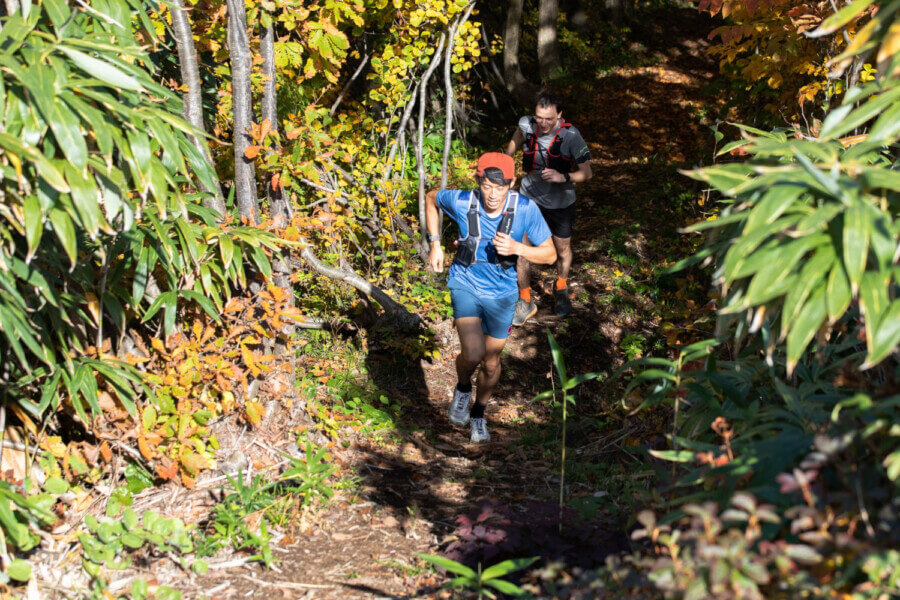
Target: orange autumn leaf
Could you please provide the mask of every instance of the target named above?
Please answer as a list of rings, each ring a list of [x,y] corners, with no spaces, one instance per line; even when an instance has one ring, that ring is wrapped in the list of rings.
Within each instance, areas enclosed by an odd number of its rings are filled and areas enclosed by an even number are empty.
[[[155,456],[155,452],[149,446],[146,438],[142,434],[138,440],[138,445],[140,452],[144,458],[150,460]]]
[[[207,467],[207,460],[196,453],[189,452],[184,454],[180,457],[180,461],[183,468],[189,475],[194,476],[202,469]]]
[[[250,159],[250,160],[254,159],[259,155],[260,147],[256,145],[250,145],[245,149],[244,154],[245,158]]]
[[[112,457],[112,452],[107,442],[103,441],[100,447],[100,453],[103,458],[104,462],[109,462]]]
[[[173,480],[179,476],[179,471],[178,466],[174,461],[170,461],[167,467],[162,465],[157,465],[156,471],[158,475],[161,479],[168,480]]]

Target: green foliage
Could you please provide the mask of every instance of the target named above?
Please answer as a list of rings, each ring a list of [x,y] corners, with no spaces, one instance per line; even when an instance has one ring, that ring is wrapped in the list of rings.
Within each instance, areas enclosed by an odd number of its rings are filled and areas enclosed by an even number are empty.
[[[489,567],[482,571],[480,563],[477,571],[450,559],[441,556],[418,553],[419,558],[435,566],[457,575],[442,587],[447,588],[459,588],[467,590],[480,600],[485,597],[496,598],[495,593],[487,588],[492,588],[506,595],[518,598],[526,595],[525,591],[513,584],[501,578],[511,573],[525,568],[537,561],[538,557],[507,560]]]
[[[315,502],[328,500],[334,495],[328,480],[337,468],[328,463],[330,456],[325,448],[316,448],[308,442],[305,448],[305,459],[297,459],[284,455],[292,464],[277,480],[268,481],[259,473],[247,482],[240,471],[236,478],[226,477],[232,489],[222,501],[213,508],[205,534],[197,540],[198,555],[203,556],[211,555],[223,547],[230,546],[237,550],[246,550],[252,552],[250,560],[259,560],[269,567],[274,560],[270,544],[271,540],[270,526],[284,524],[288,515],[299,509],[307,509]]]
[[[195,528],[184,524],[181,519],[164,517],[153,511],[146,511],[140,516],[127,507],[119,519],[98,519],[89,514],[85,518],[86,532],[79,533],[78,538],[82,548],[82,566],[92,579],[92,598],[109,598],[107,578],[109,572],[128,568],[132,564],[130,554],[140,552],[145,557],[151,554],[166,554],[171,558],[178,561],[183,569],[191,568],[196,572],[204,572],[207,566],[204,560],[189,561],[183,556],[194,552]],[[130,589],[132,600],[149,599],[147,581],[139,578],[134,581]],[[155,598],[180,598],[180,592],[166,586],[160,586],[156,591]]]
[[[132,509],[126,508],[120,519],[108,519],[98,520],[91,515],[85,516],[85,523],[89,533],[78,534],[84,553],[84,568],[92,577],[99,577],[102,567],[114,570],[124,569],[129,566],[130,560],[126,558],[119,560],[120,556],[126,549],[137,550],[147,545],[161,552],[177,552],[184,554],[193,552],[194,548],[192,530],[179,519],[162,517],[153,511],[146,511],[140,518]]]
[[[52,514],[51,509],[55,501],[50,493],[30,493],[20,486],[15,486],[5,481],[0,481],[0,527],[2,531],[0,538],[13,547],[26,551],[30,550],[40,544],[40,538],[32,531],[32,527],[44,527],[54,522],[57,518]]]
[[[35,5],[5,19],[0,34],[4,46],[0,114],[0,145],[4,152],[0,164],[0,240],[0,355],[9,367],[7,395],[33,418],[42,419],[51,411],[70,406],[86,426],[99,414],[98,391],[107,388],[132,416],[139,398],[150,393],[137,370],[110,355],[132,320],[161,322],[164,332],[172,331],[179,306],[194,304],[216,320],[232,284],[245,283],[244,260],[264,275],[271,271],[264,248],[274,249],[274,236],[246,228],[221,229],[215,214],[199,205],[200,196],[183,192],[195,179],[212,188],[216,175],[188,137],[198,133],[181,118],[181,103],[176,95],[158,83],[127,15],[146,13],[140,0],[113,0],[96,9],[71,8],[58,2]]]
[[[900,476],[900,429],[896,425],[900,398],[894,393],[900,380],[896,251],[900,237],[900,179],[896,177],[897,112],[900,101],[897,56],[879,50],[879,78],[847,91],[844,105],[829,113],[817,137],[779,130],[770,133],[741,125],[744,139],[727,145],[720,152],[745,155],[748,159],[697,170],[691,174],[725,195],[719,214],[688,229],[708,232],[706,247],[675,269],[705,261],[711,263],[719,303],[715,338],[682,347],[674,358],[649,357],[632,361],[621,370],[639,369],[624,391],[628,407],[672,406],[671,449],[648,452],[671,465],[664,492],[670,512],[660,519],[648,510],[637,516],[649,548],[596,576],[607,584],[619,568],[633,568],[645,579],[634,584],[642,593],[656,587],[668,596],[688,598],[838,596],[874,599],[896,593],[897,565],[895,530],[900,510],[894,500]],[[879,10],[863,31],[885,32],[893,12]],[[860,128],[866,133],[850,138],[840,138]],[[864,10],[861,2],[841,13]]]
[[[750,160],[698,170],[694,175],[733,199],[725,202],[720,217],[691,226],[690,231],[714,230],[704,254],[718,257],[715,280],[724,293],[719,331],[725,331],[734,322],[737,339],[764,329],[776,343],[786,342],[789,374],[818,332],[826,333],[857,304],[864,317],[867,353],[861,368],[868,368],[884,360],[900,342],[900,330],[893,325],[900,321],[900,301],[891,299],[890,289],[900,283],[893,265],[899,230],[895,217],[900,208],[900,180],[892,169],[893,159],[881,149],[897,135],[875,135],[850,149],[835,141],[808,141],[789,138],[786,132],[767,133],[742,127],[752,137],[724,146],[723,153],[739,145],[750,155]],[[858,111],[867,111],[872,103],[878,104],[885,94],[862,105]]]

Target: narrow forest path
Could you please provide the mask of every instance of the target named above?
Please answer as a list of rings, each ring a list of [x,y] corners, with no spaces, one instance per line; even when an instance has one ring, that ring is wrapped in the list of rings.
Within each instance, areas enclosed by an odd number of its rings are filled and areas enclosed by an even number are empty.
[[[191,597],[240,598],[405,598],[435,590],[440,582],[417,562],[415,552],[437,552],[455,526],[454,519],[485,499],[518,508],[532,501],[554,503],[558,494],[559,424],[547,402],[529,402],[537,394],[551,388],[551,361],[546,332],[548,327],[563,347],[569,374],[600,372],[609,375],[628,358],[665,345],[659,324],[683,311],[687,282],[659,285],[654,271],[689,252],[689,244],[676,230],[693,218],[699,192],[676,170],[711,162],[712,136],[706,125],[722,104],[707,89],[718,69],[704,51],[710,23],[693,9],[667,8],[646,16],[616,51],[631,64],[607,67],[608,57],[597,56],[595,72],[575,73],[565,93],[573,103],[563,113],[579,127],[592,150],[594,179],[578,191],[574,270],[570,280],[575,311],[565,320],[552,315],[551,295],[539,290],[554,280],[550,268],[534,273],[540,312],[525,327],[516,329],[505,352],[500,386],[487,415],[494,441],[488,446],[468,445],[468,432],[451,428],[445,412],[455,377],[456,337],[448,321],[437,326],[441,358],[409,366],[388,350],[372,345],[365,362],[370,379],[404,407],[397,421],[401,441],[376,442],[360,437],[334,445],[337,462],[357,473],[357,485],[276,544],[277,567],[268,571],[259,566],[214,570],[202,576],[186,574],[177,585]],[[612,550],[625,537],[623,531],[632,500],[646,484],[641,463],[627,448],[660,438],[664,419],[648,413],[629,418],[617,405],[622,384],[605,379],[579,387],[575,413],[569,422],[570,503],[595,511],[607,534],[605,542]]]

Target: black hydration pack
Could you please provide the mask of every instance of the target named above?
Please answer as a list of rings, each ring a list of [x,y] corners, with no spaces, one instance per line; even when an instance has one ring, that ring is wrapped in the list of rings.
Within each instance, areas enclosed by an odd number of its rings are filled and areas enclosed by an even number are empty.
[[[457,241],[457,250],[456,261],[466,268],[477,261],[477,251],[481,238],[481,234],[479,214],[479,199],[473,190],[470,194],[469,207],[467,213],[467,236]],[[513,227],[518,199],[518,192],[510,191],[507,196],[501,220],[497,232],[509,235]],[[494,253],[494,261],[488,252],[489,262],[496,262],[504,269],[515,268],[517,261],[517,255],[504,256]]]

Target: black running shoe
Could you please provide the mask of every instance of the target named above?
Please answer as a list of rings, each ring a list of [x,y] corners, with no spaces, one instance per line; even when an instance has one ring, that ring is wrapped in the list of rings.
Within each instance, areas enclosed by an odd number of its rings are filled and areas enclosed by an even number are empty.
[[[559,316],[564,317],[570,314],[572,310],[572,305],[568,295],[567,287],[562,289],[555,291],[555,311]]]

